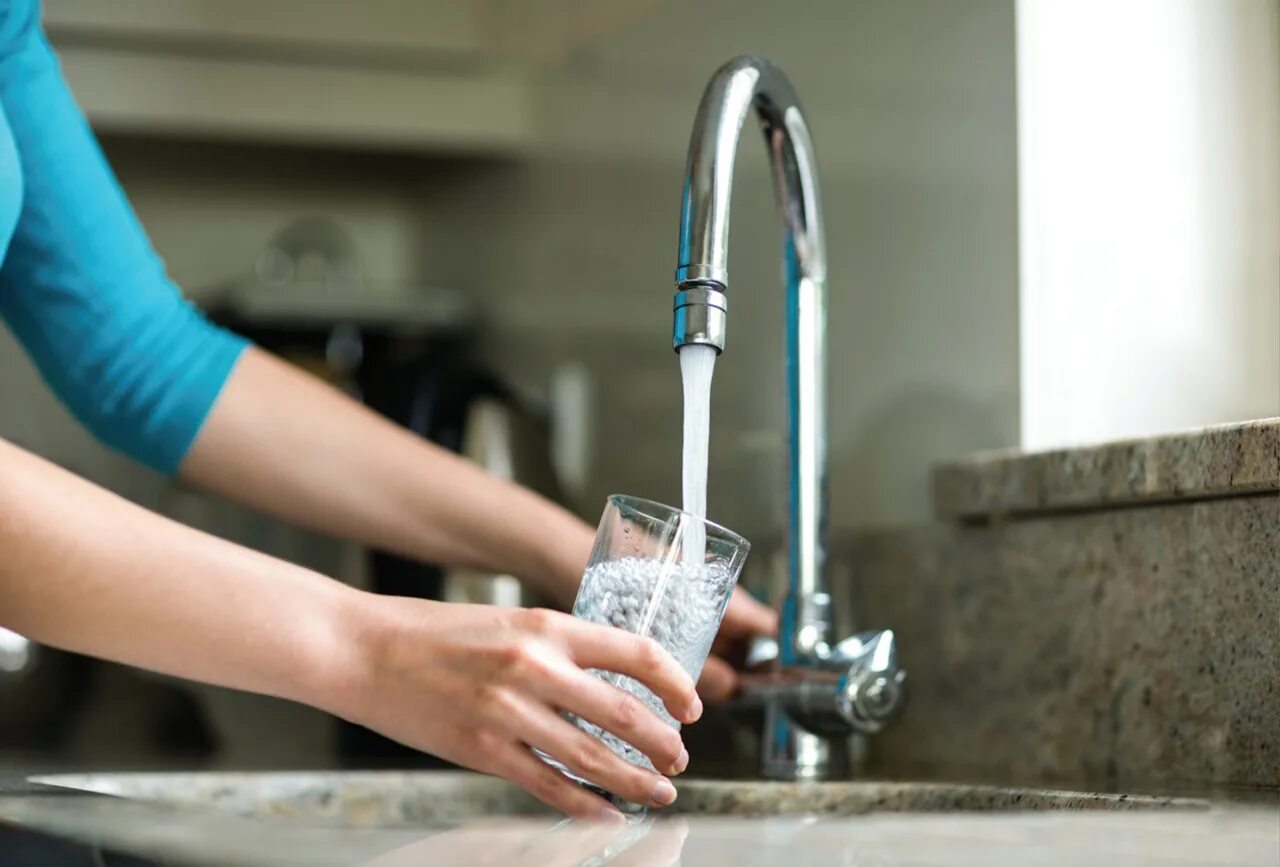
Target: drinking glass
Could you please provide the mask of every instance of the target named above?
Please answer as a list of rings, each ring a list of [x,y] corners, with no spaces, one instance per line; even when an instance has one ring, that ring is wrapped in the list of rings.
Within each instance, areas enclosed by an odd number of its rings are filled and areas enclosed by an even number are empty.
[[[703,667],[750,548],[748,541],[730,530],[670,506],[626,495],[611,495],[607,501],[573,609],[574,616],[652,638],[660,644],[696,682]],[[593,669],[591,673],[639,698],[651,710],[678,731],[680,724],[666,712],[663,702],[645,686],[629,676]],[[653,770],[653,765],[644,754],[617,736],[571,714],[565,715],[582,730],[606,743],[614,753],[628,762]],[[541,756],[570,777],[596,789],[545,755]],[[615,805],[635,811],[638,807],[612,798]]]

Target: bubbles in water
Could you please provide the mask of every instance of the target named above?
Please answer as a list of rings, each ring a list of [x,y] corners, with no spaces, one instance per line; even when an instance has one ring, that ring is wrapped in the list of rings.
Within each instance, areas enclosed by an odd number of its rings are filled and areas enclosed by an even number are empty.
[[[734,583],[734,577],[721,563],[691,564],[646,558],[628,557],[596,564],[585,572],[573,611],[574,616],[651,637],[670,652],[682,668],[696,681],[709,652]],[[633,678],[593,669],[594,674],[639,698],[662,719],[677,729],[679,725],[666,711],[660,699]],[[604,741],[617,755],[632,763],[652,769],[649,759],[628,743],[593,724],[575,718],[580,729]]]

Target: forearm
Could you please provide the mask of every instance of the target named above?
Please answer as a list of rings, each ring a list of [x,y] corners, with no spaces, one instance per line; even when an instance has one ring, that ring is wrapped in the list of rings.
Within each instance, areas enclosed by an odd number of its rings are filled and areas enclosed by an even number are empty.
[[[476,567],[517,575],[566,603],[571,600],[591,546],[592,530],[569,512],[532,492],[488,474],[471,463],[391,423],[327,385],[260,350],[251,349],[242,356],[179,471],[188,480],[294,523],[414,558],[451,565]]]
[[[348,669],[349,627],[363,594],[316,574],[187,528],[137,507],[7,443],[0,444],[0,623],[43,643],[173,675],[322,705],[331,704],[337,672]]]

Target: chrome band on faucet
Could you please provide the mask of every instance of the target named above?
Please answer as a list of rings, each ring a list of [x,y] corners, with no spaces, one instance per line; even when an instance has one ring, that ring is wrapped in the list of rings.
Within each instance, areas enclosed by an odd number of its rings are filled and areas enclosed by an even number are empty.
[[[675,293],[673,304],[673,348],[677,351],[685,345],[708,345],[714,347],[718,353],[724,350],[727,325],[727,295],[712,285],[696,284],[682,288]]]

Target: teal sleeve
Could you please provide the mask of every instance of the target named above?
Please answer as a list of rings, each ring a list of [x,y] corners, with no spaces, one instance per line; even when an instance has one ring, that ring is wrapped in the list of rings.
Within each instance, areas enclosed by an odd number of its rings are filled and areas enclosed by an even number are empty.
[[[57,396],[98,439],[164,473],[177,470],[246,344],[244,340],[211,324],[185,299],[166,274],[67,87],[55,57],[33,14],[0,45],[0,108],[7,123],[20,174],[21,204],[14,231],[0,269],[0,313]]]

